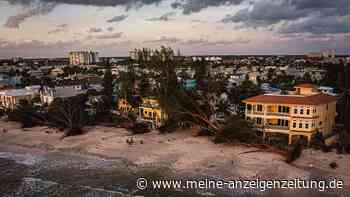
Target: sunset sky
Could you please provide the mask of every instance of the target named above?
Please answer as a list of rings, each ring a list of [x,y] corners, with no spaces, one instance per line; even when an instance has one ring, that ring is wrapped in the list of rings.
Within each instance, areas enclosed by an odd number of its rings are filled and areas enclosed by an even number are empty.
[[[240,54],[303,54],[307,52],[317,52],[325,50],[336,50],[337,54],[350,54],[350,0],[344,0],[0,0],[0,58],[4,58],[16,56],[31,57],[66,57],[68,52],[72,50],[95,50],[100,52],[101,56],[125,56],[132,48],[148,47],[157,48],[161,45],[170,46],[176,49],[180,49],[184,55],[227,54],[233,55]]]

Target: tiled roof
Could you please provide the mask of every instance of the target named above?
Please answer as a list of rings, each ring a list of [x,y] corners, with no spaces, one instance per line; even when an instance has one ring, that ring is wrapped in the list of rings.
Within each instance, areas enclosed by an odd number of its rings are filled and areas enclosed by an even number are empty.
[[[317,85],[306,83],[302,84],[300,84],[293,87],[298,88],[313,88],[317,89],[319,87]]]
[[[246,99],[242,102],[249,103],[251,102],[256,103],[268,103],[273,104],[271,103],[278,104],[291,104],[312,105],[316,105],[330,103],[336,101],[336,97],[329,95],[321,93],[317,94],[316,94],[308,96],[288,95],[278,95],[266,94],[260,95]]]

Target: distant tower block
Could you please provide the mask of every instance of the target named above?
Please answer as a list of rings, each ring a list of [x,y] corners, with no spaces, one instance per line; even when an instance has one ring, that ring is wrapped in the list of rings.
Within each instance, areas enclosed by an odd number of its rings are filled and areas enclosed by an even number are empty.
[[[88,51],[71,51],[69,55],[69,61],[71,65],[90,65],[95,64],[99,62],[99,54],[98,52]]]

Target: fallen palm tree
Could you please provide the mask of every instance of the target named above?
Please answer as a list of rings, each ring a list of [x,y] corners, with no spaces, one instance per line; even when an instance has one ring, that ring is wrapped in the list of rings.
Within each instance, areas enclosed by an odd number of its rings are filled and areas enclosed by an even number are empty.
[[[70,136],[79,135],[83,133],[83,128],[87,123],[88,119],[88,115],[86,111],[86,103],[87,99],[85,95],[79,95],[74,97],[68,98],[63,98],[55,99],[48,109],[48,125],[59,128],[64,130],[64,135],[61,137],[64,138]]]
[[[215,118],[215,105],[214,103],[216,90],[225,89],[219,85],[217,86],[211,87],[209,82],[200,89],[202,90],[190,91],[186,91],[178,81],[176,73],[176,67],[181,66],[182,62],[172,58],[173,51],[169,48],[162,47],[160,51],[156,51],[151,60],[147,64],[151,65],[160,73],[156,79],[158,85],[156,91],[161,107],[166,113],[168,116],[168,121],[165,125],[172,130],[179,128],[183,125],[189,123],[208,130],[210,134],[214,136],[214,142],[218,143],[227,142],[237,144],[245,144],[256,148],[260,151],[271,152],[279,154],[287,158],[288,152],[269,145],[263,144],[262,137],[257,135],[248,122],[238,116],[232,117],[228,120],[226,124],[219,123]],[[166,132],[167,128],[162,126],[161,132]],[[202,72],[204,78],[208,78],[206,72]],[[207,65],[200,65],[199,68],[203,68]]]
[[[285,158],[287,162],[293,162],[300,154],[301,146],[285,149],[281,149],[274,146],[263,143],[262,138],[252,126],[250,123],[238,116],[230,117],[226,122],[226,124],[221,124],[211,117],[214,113],[214,112],[209,104],[210,103],[206,98],[208,97],[201,97],[201,101],[206,104],[202,105],[198,104],[194,98],[197,98],[192,93],[188,94],[180,89],[171,92],[173,93],[167,97],[161,98],[161,105],[166,109],[172,123],[170,126],[174,129],[174,127],[179,128],[182,123],[189,122],[193,125],[195,125],[199,128],[207,128],[212,136],[215,143],[228,143],[245,146],[250,148],[254,148],[257,150],[248,151],[240,154],[246,154],[256,152],[268,152],[281,155]]]

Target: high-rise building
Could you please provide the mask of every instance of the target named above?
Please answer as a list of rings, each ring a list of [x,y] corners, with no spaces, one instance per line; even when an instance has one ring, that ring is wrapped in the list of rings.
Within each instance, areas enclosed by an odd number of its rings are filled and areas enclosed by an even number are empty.
[[[70,52],[69,56],[69,60],[71,65],[88,65],[95,64],[99,62],[99,54],[98,52],[86,51],[72,51],[74,52]]]
[[[130,51],[129,54],[131,60],[139,61],[140,60],[146,61],[150,61],[152,57],[153,57],[156,55],[160,55],[163,61],[168,58],[173,59],[175,55],[174,56],[174,52],[170,49],[169,48],[165,48],[159,51],[148,48],[145,48],[141,49],[135,49]]]

